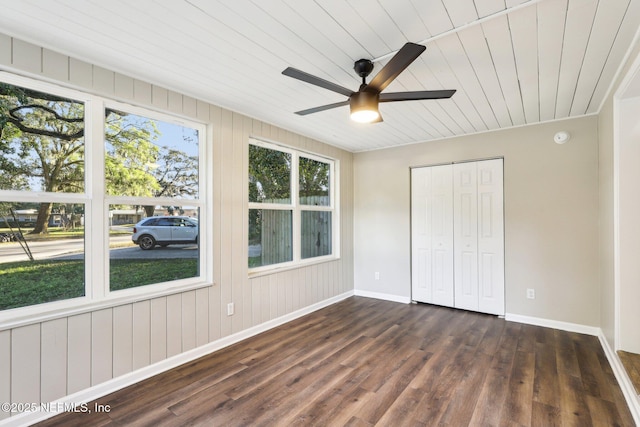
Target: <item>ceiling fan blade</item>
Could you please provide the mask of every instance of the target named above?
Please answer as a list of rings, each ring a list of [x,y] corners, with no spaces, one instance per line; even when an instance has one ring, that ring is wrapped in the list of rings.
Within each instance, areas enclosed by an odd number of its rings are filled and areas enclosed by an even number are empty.
[[[295,112],[295,114],[302,115],[306,115],[326,110],[338,107],[349,105],[349,100],[345,101],[326,105],[312,108]]]
[[[430,90],[428,91],[413,91],[405,92],[383,93],[379,95],[379,102],[385,102],[404,101],[417,100],[440,99],[450,98],[457,90]]]
[[[409,42],[404,45],[379,72],[370,82],[367,86],[365,90],[380,93],[426,49],[425,46]]]
[[[351,96],[353,93],[353,91],[344,87],[315,76],[294,68],[288,66],[282,73],[282,74],[305,82],[311,84],[342,94],[346,96]]]

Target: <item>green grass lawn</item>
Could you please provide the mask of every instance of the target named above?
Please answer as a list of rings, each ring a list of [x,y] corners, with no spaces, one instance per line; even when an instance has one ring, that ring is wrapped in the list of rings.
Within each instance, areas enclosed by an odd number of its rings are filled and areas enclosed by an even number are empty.
[[[42,261],[26,261],[0,264],[0,310],[20,307],[84,296],[84,260],[72,260],[60,261],[44,260]],[[113,291],[196,276],[198,272],[197,259],[152,259],[150,260],[110,260],[110,284]]]

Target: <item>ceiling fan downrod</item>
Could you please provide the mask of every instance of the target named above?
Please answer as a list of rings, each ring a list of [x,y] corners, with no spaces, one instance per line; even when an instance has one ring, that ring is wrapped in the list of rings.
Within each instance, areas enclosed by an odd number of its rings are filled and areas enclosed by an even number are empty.
[[[374,67],[373,62],[367,59],[360,59],[354,63],[354,70],[362,79],[362,85],[366,85],[366,77],[370,74]]]

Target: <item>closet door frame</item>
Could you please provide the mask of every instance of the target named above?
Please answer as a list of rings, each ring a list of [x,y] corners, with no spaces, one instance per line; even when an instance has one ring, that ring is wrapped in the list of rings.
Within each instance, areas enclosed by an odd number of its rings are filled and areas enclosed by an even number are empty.
[[[423,302],[498,315],[505,315],[505,289],[504,260],[505,256],[504,229],[504,157],[489,158],[438,164],[415,166],[410,168],[411,196],[411,297],[414,302]],[[466,239],[453,243],[452,254],[452,275],[459,275],[451,285],[451,292],[455,295],[453,301],[446,300],[436,300],[433,281],[424,282],[424,277],[432,278],[434,273],[434,245],[425,245],[425,238],[432,239],[429,224],[423,227],[423,231],[427,233],[420,238],[415,235],[416,223],[416,215],[427,218],[430,210],[424,201],[416,203],[416,191],[420,191],[414,183],[414,175],[418,169],[449,166],[451,170],[451,210],[453,227],[451,239],[459,238],[455,234],[462,230],[462,219],[453,217],[460,214],[454,211],[455,178],[454,168],[468,168],[475,169],[468,178],[467,183],[471,186],[467,195],[456,203],[467,203],[466,207],[477,213],[465,223],[467,227]],[[461,273],[473,288],[463,288],[460,281]],[[430,195],[421,194],[425,198],[430,201]],[[422,276],[422,283],[418,283],[418,276]],[[466,251],[467,264],[463,263]],[[488,171],[485,165],[493,165]],[[463,266],[466,270],[458,269]],[[464,276],[465,270],[469,275]]]

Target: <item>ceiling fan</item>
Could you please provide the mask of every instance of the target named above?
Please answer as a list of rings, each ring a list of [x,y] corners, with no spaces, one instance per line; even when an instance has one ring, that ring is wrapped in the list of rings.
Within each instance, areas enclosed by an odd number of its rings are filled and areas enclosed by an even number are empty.
[[[409,42],[404,45],[367,85],[366,78],[374,68],[372,61],[365,59],[361,59],[355,62],[354,69],[362,79],[362,83],[357,92],[291,67],[285,69],[282,74],[347,96],[349,100],[299,111],[295,114],[306,115],[350,104],[351,116],[352,120],[364,123],[382,122],[382,118],[378,110],[378,103],[387,102],[450,98],[457,90],[410,91],[406,92],[380,93],[426,49],[425,46]]]

